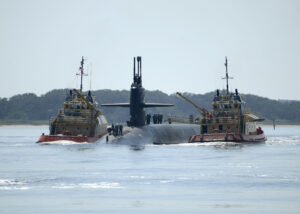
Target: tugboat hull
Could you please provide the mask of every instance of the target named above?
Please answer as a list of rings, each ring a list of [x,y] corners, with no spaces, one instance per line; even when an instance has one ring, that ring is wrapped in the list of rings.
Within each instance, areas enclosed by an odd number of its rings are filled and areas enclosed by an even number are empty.
[[[192,135],[189,139],[189,143],[208,142],[247,142],[252,143],[261,142],[265,142],[267,139],[264,133],[256,135],[250,135],[231,133],[211,133],[213,134],[208,134]]]
[[[71,141],[79,143],[87,142],[88,143],[93,143],[95,142],[103,136],[105,135],[100,135],[97,137],[78,136],[60,135],[41,135],[37,143],[49,142],[58,141],[66,140],[67,141]]]

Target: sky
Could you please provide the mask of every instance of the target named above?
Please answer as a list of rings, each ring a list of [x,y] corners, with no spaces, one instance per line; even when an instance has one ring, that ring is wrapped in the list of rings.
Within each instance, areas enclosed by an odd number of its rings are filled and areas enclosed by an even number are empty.
[[[229,82],[231,91],[238,88],[241,93],[257,95],[274,99],[283,99],[300,100],[300,1],[296,0],[153,0],[30,0],[24,1],[14,0],[0,0],[0,97],[10,97],[17,94],[30,93],[41,95],[54,89],[79,87],[79,78],[77,74],[82,55],[87,59],[85,67],[90,76],[84,77],[84,90],[110,89],[117,90],[129,89],[132,82],[133,56],[142,56],[143,86],[148,90],[160,90],[171,95],[177,91],[201,94],[225,88],[227,84],[221,78],[225,76],[224,60],[228,57],[229,76],[234,77]]]

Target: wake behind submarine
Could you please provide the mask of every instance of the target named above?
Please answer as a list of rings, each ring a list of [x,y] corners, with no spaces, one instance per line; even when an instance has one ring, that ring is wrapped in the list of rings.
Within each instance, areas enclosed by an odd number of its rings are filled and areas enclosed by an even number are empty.
[[[137,57],[133,59],[133,82],[130,89],[130,103],[115,103],[101,104],[101,106],[106,107],[129,107],[130,111],[130,118],[127,122],[128,127],[125,129],[124,127],[124,136],[119,137],[112,140],[115,143],[136,145],[139,144],[147,144],[151,143],[158,144],[170,144],[187,142],[189,137],[192,135],[200,133],[200,129],[199,125],[189,124],[157,124],[145,125],[145,113],[144,108],[159,107],[169,107],[174,106],[173,104],[157,103],[145,103],[145,90],[142,86],[142,60],[141,56],[137,56]],[[136,70],[136,60],[137,62],[137,73]]]

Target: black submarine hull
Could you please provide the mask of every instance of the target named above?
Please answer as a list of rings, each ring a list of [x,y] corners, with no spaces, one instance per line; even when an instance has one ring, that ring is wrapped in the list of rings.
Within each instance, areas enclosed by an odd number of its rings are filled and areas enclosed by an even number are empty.
[[[140,127],[136,127],[126,134],[124,136],[118,137],[109,142],[114,143],[128,145],[137,145],[154,144],[156,145],[171,144],[188,143],[189,137],[192,135],[200,134],[200,126],[192,124],[153,124]]]

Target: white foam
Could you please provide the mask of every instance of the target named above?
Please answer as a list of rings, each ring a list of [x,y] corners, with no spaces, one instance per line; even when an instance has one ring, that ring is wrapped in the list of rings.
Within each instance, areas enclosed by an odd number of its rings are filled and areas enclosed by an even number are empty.
[[[271,145],[289,144],[296,145],[296,144],[300,144],[300,138],[296,136],[292,136],[294,137],[269,137],[267,141],[266,140],[266,144]]]
[[[270,177],[266,174],[258,174],[257,177]]]
[[[77,186],[73,185],[61,185],[59,186],[52,186],[52,188],[57,189],[73,189]]]
[[[197,146],[233,146],[238,145],[241,143],[231,142],[204,142],[206,143],[202,142],[197,142],[199,143],[184,143],[168,144],[157,145],[153,144],[147,145],[148,146],[190,146],[188,147]]]
[[[254,168],[254,166],[246,164],[239,164],[237,165],[236,166],[236,167],[243,168]]]
[[[145,176],[138,176],[132,175],[134,176],[129,176],[129,178],[138,179],[145,179]]]
[[[28,187],[23,187],[9,186],[0,186],[0,190],[27,190],[31,188]]]
[[[11,179],[0,179],[0,185],[17,185],[24,184],[24,182],[19,181]]]
[[[66,140],[59,140],[57,141],[45,142],[39,143],[42,145],[65,145],[63,146],[67,145],[71,145],[84,144],[90,144],[87,142],[77,142]]]
[[[122,188],[119,183],[115,182],[112,183],[108,182],[100,182],[98,183],[88,183],[70,184],[61,184],[56,186],[52,186],[52,188],[57,189],[73,189],[77,188],[90,189],[111,189]]]
[[[164,184],[167,183],[172,183],[176,181],[174,180],[162,180],[159,182]]]
[[[116,183],[103,182],[99,182],[101,183],[80,183],[79,186],[83,188],[101,189],[106,189],[117,188],[121,188],[120,184],[115,182]]]

